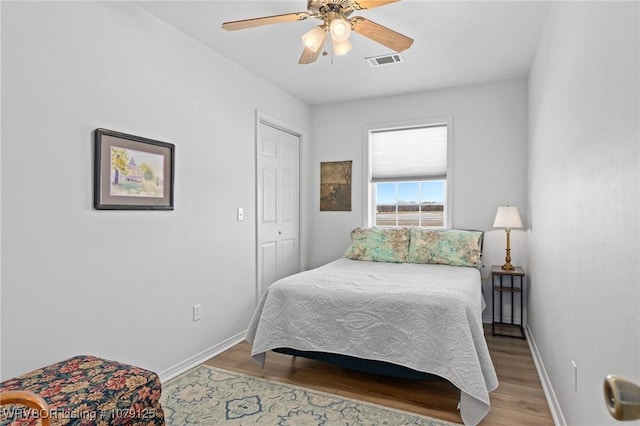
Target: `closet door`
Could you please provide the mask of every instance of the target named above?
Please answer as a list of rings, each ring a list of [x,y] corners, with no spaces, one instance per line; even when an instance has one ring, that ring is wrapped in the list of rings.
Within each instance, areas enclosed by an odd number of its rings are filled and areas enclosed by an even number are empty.
[[[299,152],[300,137],[291,133],[261,121],[258,125],[257,144],[257,213],[257,293],[258,299],[270,284],[281,278],[299,271]]]

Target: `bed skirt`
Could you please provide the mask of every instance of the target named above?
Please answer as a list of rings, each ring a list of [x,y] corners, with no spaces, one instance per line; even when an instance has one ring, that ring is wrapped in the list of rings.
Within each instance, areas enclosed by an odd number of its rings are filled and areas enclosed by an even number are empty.
[[[345,355],[322,352],[302,351],[290,348],[275,348],[274,352],[316,360],[333,364],[347,369],[365,373],[394,378],[416,380],[439,381],[445,381],[446,379],[436,375],[415,370],[410,368],[395,364],[381,361],[364,359]]]

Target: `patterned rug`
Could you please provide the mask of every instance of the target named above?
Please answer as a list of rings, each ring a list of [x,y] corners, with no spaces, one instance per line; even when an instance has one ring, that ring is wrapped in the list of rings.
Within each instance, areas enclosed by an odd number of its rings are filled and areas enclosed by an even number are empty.
[[[339,425],[425,425],[432,426],[455,425],[453,423],[391,409],[370,403],[348,399],[336,395],[271,381],[211,367],[201,365],[163,384],[161,401],[168,426],[175,425],[255,425],[253,424],[290,426]]]

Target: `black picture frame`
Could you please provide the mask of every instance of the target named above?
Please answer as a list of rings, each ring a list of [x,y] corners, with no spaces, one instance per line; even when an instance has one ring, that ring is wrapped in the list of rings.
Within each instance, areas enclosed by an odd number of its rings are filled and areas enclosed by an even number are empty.
[[[94,161],[94,208],[98,210],[174,210],[174,189],[175,145],[134,135],[98,128],[95,132]]]

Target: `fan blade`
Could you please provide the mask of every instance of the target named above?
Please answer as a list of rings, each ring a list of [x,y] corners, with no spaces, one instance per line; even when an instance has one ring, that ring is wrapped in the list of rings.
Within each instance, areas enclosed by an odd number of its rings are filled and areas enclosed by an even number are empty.
[[[414,40],[388,28],[362,17],[357,16],[351,19],[352,29],[356,32],[377,42],[398,52],[404,51],[410,47]]]
[[[222,24],[222,28],[226,30],[231,31],[279,23],[297,21],[306,19],[310,16],[308,12],[299,12],[295,13],[278,15],[235,21],[226,22]]]
[[[310,64],[316,61],[319,56],[322,49],[318,49],[317,53],[307,48],[305,48],[300,58],[298,63],[301,64]]]
[[[309,64],[315,62],[318,58],[320,54],[323,50],[327,37],[325,32],[324,37],[319,48],[318,48],[316,52],[310,49],[305,47],[305,48],[299,60],[299,64]]]
[[[369,9],[377,7],[396,2],[401,0],[354,0],[353,3],[354,9],[359,10]]]

